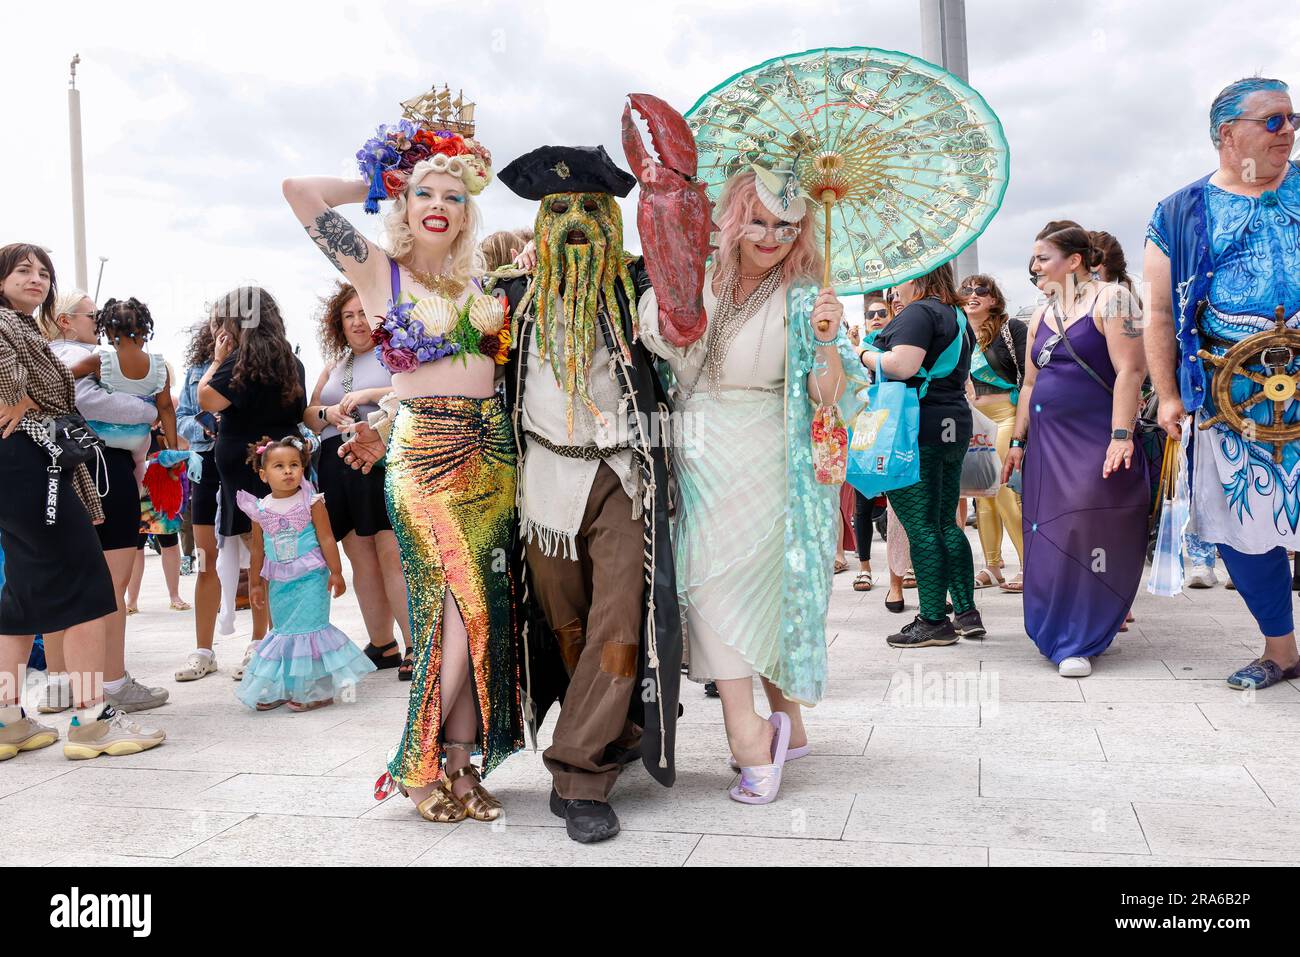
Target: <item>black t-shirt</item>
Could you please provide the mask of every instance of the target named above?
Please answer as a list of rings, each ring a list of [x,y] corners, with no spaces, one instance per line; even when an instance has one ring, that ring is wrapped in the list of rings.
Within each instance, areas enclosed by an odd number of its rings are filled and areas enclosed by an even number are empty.
[[[1009,330],[1016,351],[1013,357],[1007,346],[1004,334],[1000,331],[983,351],[990,368],[1005,381],[1020,384],[1025,369],[1028,326],[1024,321],[1016,318],[1008,318],[1004,327]],[[1006,394],[1004,390],[975,378],[974,384],[977,395],[995,394],[999,393]]]
[[[974,335],[967,324],[966,340],[956,367],[947,377],[931,379],[926,395],[920,399],[920,445],[942,445],[952,442],[968,444],[972,429],[972,419],[965,391],[965,383],[969,374]],[[874,344],[884,352],[900,344],[926,349],[923,368],[932,368],[943,352],[957,335],[958,327],[955,309],[931,298],[909,303],[878,335]],[[919,388],[924,380],[919,375],[907,381],[907,387]]]
[[[296,434],[306,408],[305,371],[302,363],[295,357],[296,371],[300,388],[297,399],[289,399],[287,383],[244,383],[236,388],[231,381],[238,354],[237,350],[227,358],[209,380],[209,386],[231,402],[220,414],[219,440],[249,443],[265,435],[275,438]]]

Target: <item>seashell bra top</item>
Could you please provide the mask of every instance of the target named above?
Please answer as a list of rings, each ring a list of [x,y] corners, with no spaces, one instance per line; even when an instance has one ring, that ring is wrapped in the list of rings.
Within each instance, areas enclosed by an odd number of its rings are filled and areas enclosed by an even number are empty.
[[[511,339],[505,307],[501,299],[483,292],[478,285],[463,305],[439,293],[419,299],[401,292],[397,263],[390,260],[392,297],[383,323],[374,330],[373,337],[379,347],[380,363],[391,373],[412,372],[418,365],[451,356],[483,356],[501,365],[507,361]]]

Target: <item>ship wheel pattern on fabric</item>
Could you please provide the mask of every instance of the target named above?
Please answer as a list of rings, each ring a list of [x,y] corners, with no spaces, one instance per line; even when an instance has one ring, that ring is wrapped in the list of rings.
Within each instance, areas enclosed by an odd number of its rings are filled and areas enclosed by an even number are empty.
[[[1300,422],[1285,423],[1284,410],[1300,390],[1300,373],[1287,372],[1289,364],[1300,354],[1300,330],[1287,328],[1283,306],[1276,307],[1274,330],[1257,333],[1235,344],[1220,356],[1203,349],[1197,354],[1216,369],[1212,391],[1218,413],[1200,423],[1199,428],[1203,430],[1221,422],[1248,440],[1272,444],[1274,462],[1281,464],[1284,446],[1300,437]],[[1260,386],[1260,391],[1242,402],[1234,403],[1231,394],[1233,379],[1239,376]],[[1249,409],[1264,402],[1272,402],[1271,423],[1259,423],[1246,414]],[[1266,372],[1253,372],[1248,366],[1261,366]]]

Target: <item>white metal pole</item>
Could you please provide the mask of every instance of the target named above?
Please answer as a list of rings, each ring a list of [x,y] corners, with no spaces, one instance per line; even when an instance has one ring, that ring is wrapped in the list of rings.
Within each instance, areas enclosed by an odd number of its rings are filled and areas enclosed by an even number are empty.
[[[76,288],[83,290],[87,289],[88,279],[86,249],[84,190],[79,92],[76,87],[76,67],[80,61],[79,54],[74,56],[70,64],[71,72],[68,100],[69,115],[74,255],[76,278]]]
[[[922,40],[922,56],[968,82],[969,76],[964,0],[920,0]],[[958,279],[979,272],[977,244],[972,242],[957,258],[954,264]]]

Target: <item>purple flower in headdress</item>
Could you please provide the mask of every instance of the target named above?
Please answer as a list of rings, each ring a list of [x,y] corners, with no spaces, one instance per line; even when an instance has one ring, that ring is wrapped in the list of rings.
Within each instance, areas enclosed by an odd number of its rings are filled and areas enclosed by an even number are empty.
[[[402,154],[398,168],[405,172],[411,171],[417,163],[428,158],[432,152],[427,145],[417,143],[413,145]]]
[[[398,152],[383,140],[377,139],[371,139],[366,142],[356,155],[359,164],[370,166],[377,163],[379,166],[387,168],[393,166],[400,158]]]

